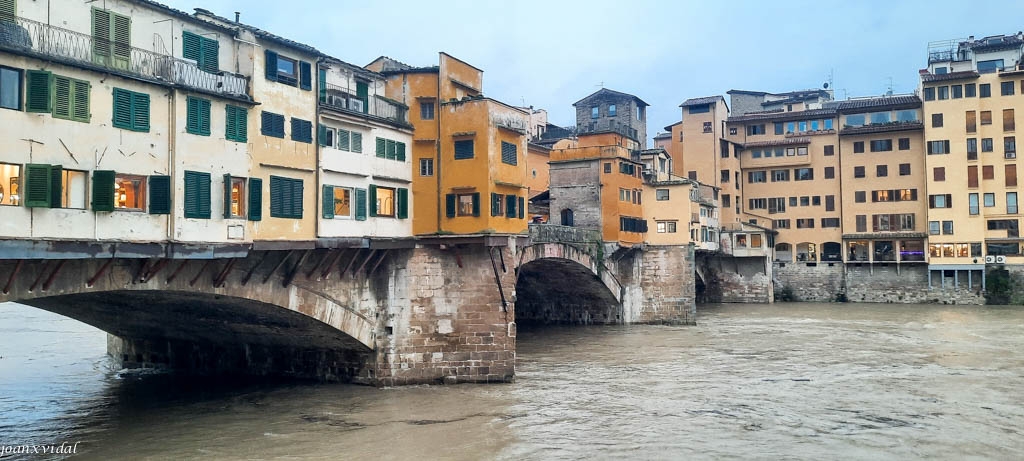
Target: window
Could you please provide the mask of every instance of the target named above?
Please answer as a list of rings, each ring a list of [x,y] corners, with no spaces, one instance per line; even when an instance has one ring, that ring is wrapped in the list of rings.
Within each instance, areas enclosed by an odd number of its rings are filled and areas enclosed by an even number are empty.
[[[503,141],[501,143],[501,155],[502,163],[513,165],[517,165],[517,145]]]
[[[876,176],[879,177],[887,177],[888,174],[887,169],[887,165],[877,165],[876,168]]]
[[[728,194],[723,194],[722,199],[722,207],[727,208],[731,207],[731,196]]]
[[[835,211],[835,196],[831,195],[827,195],[826,197],[825,195],[825,205],[826,211]]]
[[[931,155],[936,154],[948,154],[950,144],[948,140],[942,140],[940,141],[929,141],[927,144],[927,154]]]
[[[804,156],[808,155],[808,152],[807,147],[797,147],[797,155],[800,156]]]
[[[987,249],[987,254],[992,255],[1008,255],[1012,256],[1021,254],[1019,245],[1016,241],[1011,243],[987,243],[986,247]]]
[[[666,201],[670,199],[670,190],[668,189],[656,189],[656,200],[659,201]]]
[[[786,133],[792,133],[796,132],[796,126],[794,122],[788,122],[786,125]]]
[[[794,181],[800,181],[813,180],[813,168],[800,168],[794,170]]]
[[[990,84],[979,84],[979,97],[984,98],[991,97],[991,91]],[[980,67],[981,63],[979,61],[979,71],[981,70]]]
[[[749,199],[749,209],[753,210],[762,209],[767,209],[767,199],[760,198],[758,199]]]
[[[784,124],[781,122],[775,122],[774,125],[774,134],[777,135],[783,135],[784,133]]]
[[[421,158],[419,164],[419,170],[420,176],[429,177],[434,175],[434,159],[426,158]]]
[[[961,85],[952,85],[951,88],[952,95],[952,99],[958,99],[963,97],[963,89]]]
[[[910,148],[910,138],[899,138],[898,141],[898,149],[901,150],[909,150]]]
[[[967,133],[976,133],[976,124],[977,120],[976,111],[971,110],[965,112],[965,124]]]
[[[370,216],[385,217],[396,217],[396,189],[371,185],[369,189],[369,197],[371,209]]]
[[[703,125],[703,133],[712,133],[713,131],[712,122],[704,122]]]
[[[827,179],[834,179],[835,177],[835,171],[834,167],[825,167],[824,170],[824,178]]]
[[[938,99],[941,100],[945,100],[949,99],[949,90],[948,86],[941,86],[943,87],[938,87]]]
[[[993,146],[993,142],[992,138],[982,138],[982,152],[992,152],[994,148]]]
[[[928,87],[924,88],[924,100],[927,101],[931,101],[935,100],[935,88],[933,87]]]
[[[608,107],[608,116],[611,117],[615,117],[616,115],[616,105],[611,103]]]
[[[290,58],[278,55],[276,64],[277,76],[277,81],[284,83],[296,82],[298,78],[297,73],[297,61]],[[290,83],[294,85],[296,83]]]
[[[805,207],[810,206],[811,201],[809,196],[803,196],[801,197],[800,198],[800,206]]]
[[[731,135],[735,135],[739,132],[738,131],[736,127],[730,127],[729,130],[729,134]]]
[[[226,105],[226,118],[225,137],[227,140],[239,142],[247,142],[247,109],[238,106]]]
[[[187,113],[186,117],[187,121],[186,126],[186,131],[191,134],[201,135],[206,136],[210,136],[210,116],[211,104],[210,100],[188,96],[186,99]]]
[[[1016,165],[1012,164],[1004,165],[1004,172],[1005,186],[1010,187],[1014,187],[1018,185],[1017,176],[1017,172]]]
[[[472,216],[479,216],[479,193],[474,193],[470,194],[457,194],[450,197],[454,197],[454,204],[457,205],[455,211],[455,216],[463,217]]]
[[[51,207],[55,208],[82,209],[86,209],[87,185],[87,180],[88,174],[86,171],[59,169],[59,166],[53,166],[51,172],[55,171],[59,172],[60,182],[59,191],[55,191],[51,184],[51,197],[54,192],[59,192],[60,199],[60,203],[51,203]],[[7,165],[0,164],[0,171]],[[0,181],[5,176],[0,172]],[[0,204],[3,204],[3,198],[0,198]],[[4,182],[9,184],[9,180]]]
[[[821,228],[840,228],[840,218],[821,218]]]
[[[268,136],[279,138],[284,138],[284,121],[285,119],[283,115],[262,111],[261,114],[261,134]]]
[[[943,126],[943,114],[939,113],[934,113],[936,114],[932,114],[932,127],[934,128]]]
[[[1015,131],[1015,118],[1014,109],[1003,109],[1003,131]]]
[[[825,119],[824,122],[824,129],[827,130],[832,130],[833,128],[833,120],[831,119]]]
[[[774,220],[773,223],[773,229],[789,229],[790,227],[790,220],[788,219],[783,219],[779,220]]]
[[[1010,96],[1014,95],[1014,90],[1015,86],[1013,81],[1005,81],[1000,83],[1001,96]]]
[[[758,125],[747,125],[747,135],[762,135],[766,134],[766,125],[762,124]]]
[[[334,219],[352,219],[354,210],[352,206],[353,198],[353,189],[349,188],[334,186],[325,186],[325,198],[330,198],[329,207],[332,213],[325,213],[325,218]]]
[[[785,155],[788,156],[795,156],[796,152],[797,151],[793,148],[786,148],[785,151]]]
[[[977,160],[978,156],[978,144],[976,138],[969,138],[966,140],[967,148],[967,160]]]
[[[755,171],[753,172],[748,172],[748,183],[763,183],[767,182],[766,179],[766,171]]]
[[[114,208],[118,210],[129,211],[141,211],[145,208],[146,202],[145,198],[146,188],[146,176],[116,174],[114,178]],[[98,208],[94,205],[94,209]]]
[[[834,154],[834,145],[828,145],[824,146],[824,156],[833,156]]]
[[[657,233],[677,233],[677,221],[657,221]]]
[[[789,205],[792,207],[797,207],[798,205],[798,197],[789,197]]]
[[[854,169],[854,177],[857,178],[864,178],[865,176],[865,167],[863,166],[855,166]]]
[[[796,219],[796,229],[807,228],[815,228],[815,219]]]
[[[929,221],[929,234],[932,235],[940,235],[940,222],[938,221]]]
[[[983,125],[991,125],[992,123],[992,115],[991,111],[981,111],[980,114],[980,124]]]
[[[420,105],[421,112],[419,117],[423,120],[433,120],[435,117],[435,103],[432,101],[428,102],[421,102]]]
[[[991,165],[987,165],[982,167],[983,175],[983,179],[986,180],[990,180],[994,179],[994,167]]]
[[[871,140],[870,145],[871,152],[892,151],[892,139],[885,139],[883,140]]]
[[[134,92],[118,88],[113,88],[113,126],[134,131],[145,132],[149,132],[150,112],[150,98],[148,94]]]
[[[702,104],[698,105],[690,106],[688,110],[689,114],[705,113],[709,113],[711,110],[711,104]],[[638,111],[638,120],[640,119]]]
[[[767,201],[767,208],[770,214],[780,213],[784,213],[786,210],[785,198],[768,198]]]
[[[976,95],[976,84],[972,83],[968,84],[964,84],[964,93],[965,97],[969,97],[968,98],[977,96]]]
[[[1004,157],[1008,159],[1016,158],[1015,137],[1011,136],[1007,137],[1004,137]]]
[[[209,173],[189,171],[184,171],[184,213],[186,218],[205,219],[211,219],[211,177]]]
[[[130,65],[131,55],[131,21],[129,17],[120,15],[107,10],[92,8],[92,57],[94,62],[100,65],[124,69]]]
[[[225,175],[225,204],[226,208],[224,214],[225,218],[245,218],[245,195],[246,179]]]
[[[599,107],[594,105],[591,109],[591,119],[595,119],[599,118]]]
[[[1006,206],[1008,214],[1016,214],[1018,211],[1017,192],[1006,192]]]
[[[902,176],[906,176],[911,175],[911,164],[907,163],[902,163],[904,164],[899,164],[899,175]]]
[[[969,215],[979,215],[980,211],[979,194],[977,193],[969,193]]]
[[[270,176],[270,211],[271,217],[291,219],[301,219],[303,215],[303,180],[276,176]]]
[[[312,143],[312,122],[292,117],[291,120],[291,140],[307,143]]]
[[[967,167],[967,171],[968,187],[973,188],[977,188],[979,184],[978,181],[978,167],[975,165],[971,165]]]
[[[0,108],[17,110],[21,110],[22,80],[22,70],[0,66]]]
[[[861,153],[865,152],[864,147],[864,142],[862,141],[857,141],[853,143],[854,151],[854,153]]]
[[[751,153],[752,158],[761,158],[762,154],[762,151],[758,150],[752,150]],[[770,150],[769,153],[770,155]]]
[[[199,68],[206,72],[215,73],[219,71],[219,44],[217,40],[201,36],[187,31],[182,31],[182,52],[184,58],[196,61]]]
[[[995,194],[993,193],[984,193],[983,197],[984,203],[984,207],[988,208],[991,207],[995,207]]]
[[[461,159],[472,159],[474,156],[474,140],[459,140],[454,142],[454,157],[456,160]]]
[[[612,164],[613,163],[607,162],[605,163],[604,164],[604,173],[611,173],[612,171]]]
[[[940,208],[952,208],[951,201],[951,194],[938,194],[936,195],[929,195],[929,208],[933,209]]]
[[[953,221],[942,221],[942,234],[945,235],[950,235],[954,234],[953,227]]]
[[[789,170],[771,170],[772,178],[772,182],[780,182],[789,181]]]

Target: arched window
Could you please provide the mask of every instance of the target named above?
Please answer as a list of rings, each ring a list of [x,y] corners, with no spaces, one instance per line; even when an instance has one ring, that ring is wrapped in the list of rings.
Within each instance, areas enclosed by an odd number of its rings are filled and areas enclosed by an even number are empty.
[[[561,225],[568,226],[574,226],[574,212],[570,209],[563,209],[561,212]]]
[[[791,262],[793,257],[792,252],[792,245],[787,243],[778,243],[775,247],[775,261],[784,262]]]
[[[835,262],[842,262],[842,245],[837,242],[825,242],[822,246],[822,261]]]

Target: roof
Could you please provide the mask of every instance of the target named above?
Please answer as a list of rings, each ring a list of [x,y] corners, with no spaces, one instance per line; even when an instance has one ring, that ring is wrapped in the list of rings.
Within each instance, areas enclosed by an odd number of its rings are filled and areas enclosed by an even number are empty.
[[[967,47],[976,52],[991,52],[1012,49],[1019,49],[1024,43],[1024,39],[1017,35],[993,35],[976,40],[959,43],[961,47]]]
[[[195,8],[196,15],[206,15],[228,24],[233,24],[250,31],[257,37],[274,43],[300,51],[319,56],[324,54],[314,47],[273,34],[260,28],[231,20],[214,14],[208,10],[201,8]]]
[[[744,144],[744,148],[769,147],[778,146],[801,145],[805,145],[810,143],[810,138],[806,137],[791,137],[789,138],[755,142],[751,142]]]
[[[383,78],[383,75],[365,68],[360,67],[329,55],[322,55],[323,59],[330,62],[339,64],[340,66],[348,69],[354,73],[377,78]]]
[[[967,71],[961,71],[942,74],[933,74],[925,72],[921,74],[921,79],[923,83],[954,80],[979,78],[980,74],[976,71],[971,70]]]
[[[827,108],[823,109],[815,109],[802,111],[782,112],[780,111],[736,116],[727,118],[727,122],[740,122],[758,120],[776,120],[781,121],[792,120],[796,120],[808,118],[834,115],[837,113],[835,108]]]
[[[854,127],[844,128],[840,131],[840,135],[850,135],[869,134],[885,132],[924,130],[924,123],[920,121],[909,121],[907,122],[895,122],[876,124],[872,124]]]
[[[679,121],[665,127],[664,128],[665,131],[667,132],[671,132],[671,128],[678,125],[682,124],[682,121]]]
[[[838,102],[838,111],[843,113],[852,111],[882,108],[892,109],[907,108],[916,108],[921,107],[922,103],[921,99],[915,95],[899,95],[895,96],[886,96],[847,100]]]
[[[631,99],[643,106],[649,106],[649,104],[645,102],[638,97],[630,94],[604,88],[603,88],[585,97],[573,104],[575,106],[586,101],[597,98],[606,98]]]
[[[670,132],[662,132],[653,137],[653,139],[662,139],[671,138],[671,136],[672,136]]]
[[[193,22],[220,29],[222,30],[234,32],[234,30],[223,25],[203,20],[185,11],[179,10],[152,0],[130,0],[136,3],[146,5],[164,12],[171,15],[190,20]]]
[[[764,96],[770,93],[760,91],[740,90],[734,89],[725,92],[730,95],[735,94],[743,94],[747,95]]]
[[[724,102],[724,97],[717,95],[713,96],[694,98],[688,99],[683,102],[679,107],[684,107],[700,105],[711,104],[718,102],[720,100]]]

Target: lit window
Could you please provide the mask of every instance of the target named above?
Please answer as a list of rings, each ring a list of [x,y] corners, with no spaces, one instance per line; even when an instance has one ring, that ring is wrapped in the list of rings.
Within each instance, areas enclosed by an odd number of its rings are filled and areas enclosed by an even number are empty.
[[[395,189],[390,188],[376,187],[376,216],[393,217],[395,216]]]
[[[461,194],[457,196],[457,216],[474,216],[474,194]]]
[[[61,208],[86,209],[87,184],[87,172],[74,170],[62,170],[62,188],[61,192],[62,198]]]
[[[20,189],[21,179],[21,166],[19,165],[0,163],[0,205],[11,205],[16,206],[21,205],[21,193]]]
[[[334,187],[333,189],[334,203],[334,218],[351,218],[352,212],[351,202],[352,194],[352,190],[348,188]],[[378,190],[379,195],[380,190]]]
[[[145,187],[146,181],[144,176],[127,175],[117,174],[115,178],[114,186],[115,192],[114,197],[115,205],[115,209],[129,211],[142,211],[145,206]]]
[[[245,190],[246,178],[230,177],[230,205],[229,218],[245,218]]]

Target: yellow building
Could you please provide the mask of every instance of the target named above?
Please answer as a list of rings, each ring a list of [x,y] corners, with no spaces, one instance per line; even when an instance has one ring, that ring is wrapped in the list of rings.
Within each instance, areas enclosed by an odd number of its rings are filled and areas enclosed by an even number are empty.
[[[665,128],[671,133],[671,148],[665,149],[673,156],[673,174],[720,188],[721,219],[723,223],[737,222],[739,217],[741,194],[739,179],[739,160],[731,145],[722,141],[725,137],[725,121],[729,116],[729,108],[722,96],[713,96],[689,99],[681,103],[682,121]]]
[[[412,190],[414,196],[413,231],[416,235],[444,233],[464,234],[487,233],[521,233],[527,230],[526,198],[528,193],[527,178],[527,131],[530,113],[482,95],[483,71],[442,52],[437,67],[413,67],[385,57],[379,58],[365,67],[386,76],[386,96],[410,107],[410,121],[415,128],[411,150],[414,171]]]
[[[1020,234],[1019,194],[1015,134],[1016,114],[1024,109],[1024,70],[1021,66],[1021,46],[1024,41],[1020,35],[987,37],[975,40],[937,42],[930,44],[928,69],[920,72],[923,99],[927,161],[930,280],[934,285],[978,286],[986,265],[1024,265],[1023,241]]]

